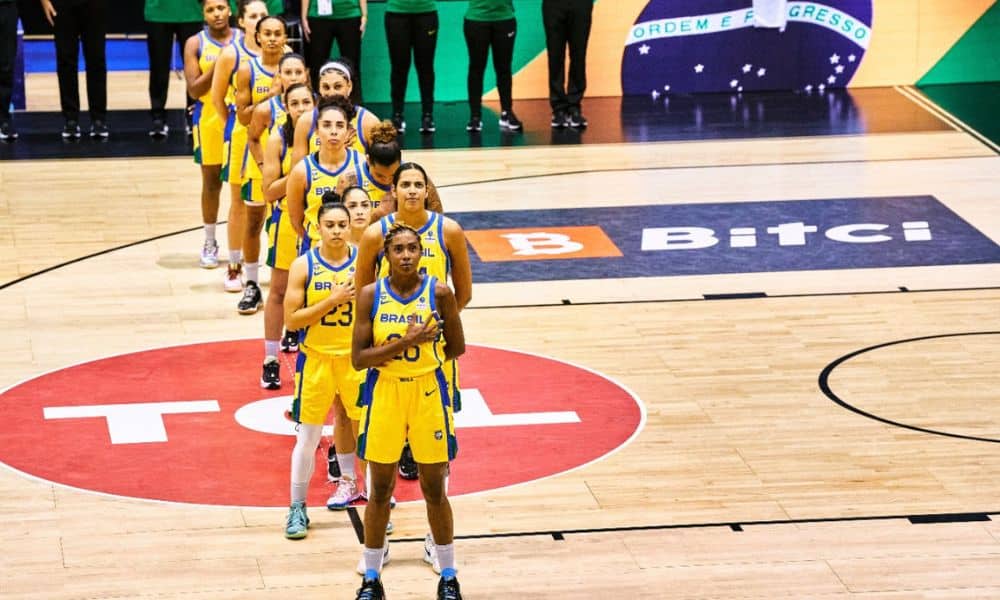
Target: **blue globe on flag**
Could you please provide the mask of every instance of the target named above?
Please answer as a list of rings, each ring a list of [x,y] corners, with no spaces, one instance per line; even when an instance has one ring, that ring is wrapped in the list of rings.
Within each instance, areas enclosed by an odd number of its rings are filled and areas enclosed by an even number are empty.
[[[621,69],[623,94],[658,96],[671,93],[730,92],[769,90],[798,90],[809,92],[845,87],[857,71],[872,36],[872,0],[788,1],[785,7],[786,23],[784,29],[755,27],[752,0],[651,0],[639,15],[626,37]]]

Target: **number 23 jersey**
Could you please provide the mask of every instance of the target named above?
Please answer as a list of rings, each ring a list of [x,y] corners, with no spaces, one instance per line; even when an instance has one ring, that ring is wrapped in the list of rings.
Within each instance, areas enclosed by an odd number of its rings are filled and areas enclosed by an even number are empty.
[[[304,329],[301,344],[308,350],[332,356],[350,355],[351,349],[355,302],[352,300],[335,307],[318,322]],[[331,265],[322,258],[319,247],[311,249],[308,253],[308,269],[305,290],[305,306],[312,306],[328,297],[335,286],[354,279],[356,270],[357,248],[349,245],[349,257],[342,265],[336,267]]]

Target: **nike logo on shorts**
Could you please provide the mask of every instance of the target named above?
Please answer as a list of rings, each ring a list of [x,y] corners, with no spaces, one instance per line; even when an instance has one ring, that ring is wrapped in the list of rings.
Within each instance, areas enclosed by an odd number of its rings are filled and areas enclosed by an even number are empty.
[[[436,387],[435,389],[427,392],[424,392],[425,397],[429,397],[438,391]]]

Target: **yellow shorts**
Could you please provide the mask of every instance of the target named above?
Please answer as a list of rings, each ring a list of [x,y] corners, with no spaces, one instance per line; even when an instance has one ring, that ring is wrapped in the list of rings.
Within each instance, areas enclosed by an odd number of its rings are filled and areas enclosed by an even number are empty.
[[[192,130],[194,157],[196,163],[205,166],[221,165],[223,161],[224,133],[224,125],[214,112],[205,119],[202,114],[204,106],[199,102],[196,103],[192,121],[193,125]]]
[[[249,206],[254,206],[258,207],[265,206],[267,203],[264,198],[262,186],[262,181],[259,177],[245,179],[242,185],[241,196],[245,204]]]
[[[244,182],[243,163],[247,141],[247,132],[245,127],[238,122],[235,112],[231,111],[226,122],[224,134],[222,181],[240,185]]]
[[[269,267],[276,269],[289,270],[292,263],[298,255],[299,245],[299,240],[296,233],[292,227],[286,211],[280,202],[273,205],[272,213],[268,226],[268,234],[269,244],[266,263]]]
[[[353,369],[350,355],[339,356],[335,357],[314,352],[300,345],[295,374],[295,393],[292,406],[292,416],[297,422],[314,425],[324,424],[335,397],[339,396],[348,416],[352,420],[360,420],[364,411],[358,406],[359,390],[364,380],[365,372]]]
[[[398,378],[382,374],[378,369],[369,369],[362,391],[361,403],[365,406],[357,447],[361,459],[383,464],[392,464],[397,462],[407,437],[415,460],[423,465],[446,462],[455,458],[458,448],[448,391],[448,382],[440,368],[430,373],[410,378]]]

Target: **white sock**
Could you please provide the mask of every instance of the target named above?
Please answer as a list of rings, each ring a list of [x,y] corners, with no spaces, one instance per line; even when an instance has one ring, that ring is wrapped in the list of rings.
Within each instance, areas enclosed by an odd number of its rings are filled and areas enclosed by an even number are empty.
[[[215,235],[216,227],[216,223],[206,224],[203,225],[205,237],[205,241],[216,241]]]
[[[443,571],[448,568],[455,569],[455,555],[454,542],[446,545],[436,545],[437,558],[441,569]]]
[[[355,455],[352,453],[342,454],[337,452],[336,457],[340,469],[342,477],[346,477],[356,481],[355,466]]]
[[[315,453],[322,434],[322,425],[299,424],[297,427],[296,442],[292,452],[291,463],[291,502],[305,502],[309,485],[315,465]]]
[[[265,355],[265,359],[270,358],[276,358],[278,354],[279,350],[279,340],[267,340],[265,339],[264,343]]]
[[[229,250],[229,260],[230,264],[237,265],[242,264],[242,250]]]
[[[258,282],[258,277],[259,263],[255,262],[246,262],[244,266],[247,281]]]
[[[363,553],[363,557],[365,565],[366,571],[370,571],[374,570],[376,573],[380,573],[382,569],[383,563],[384,549],[380,548],[372,549],[365,546]]]

